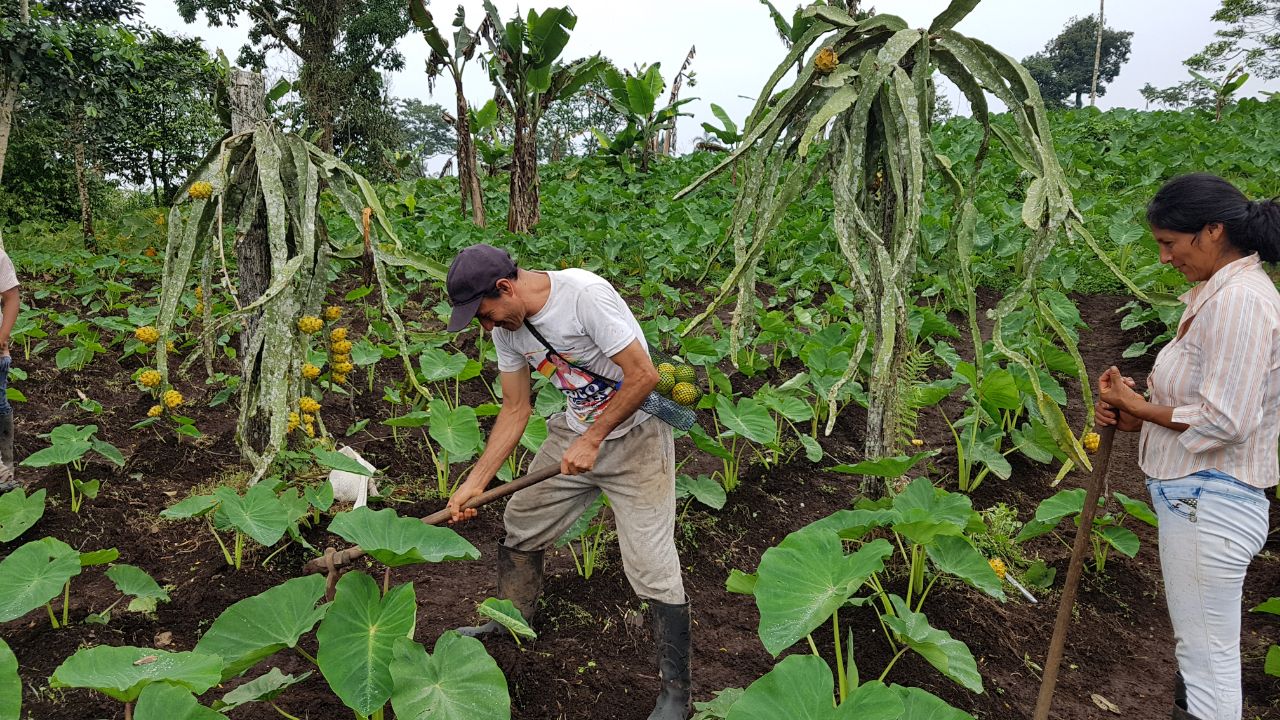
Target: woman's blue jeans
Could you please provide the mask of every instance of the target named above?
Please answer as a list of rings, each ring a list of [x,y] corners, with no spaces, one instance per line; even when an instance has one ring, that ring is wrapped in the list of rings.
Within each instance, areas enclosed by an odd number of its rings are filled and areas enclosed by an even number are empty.
[[[1148,479],[1147,483],[1159,521],[1159,546],[1166,597],[1176,644],[1176,658],[1187,689],[1187,710],[1201,720],[1242,720],[1240,637],[1244,578],[1251,559],[1263,548],[1268,532],[1268,499],[1263,491],[1215,470],[1207,470],[1173,480]]]

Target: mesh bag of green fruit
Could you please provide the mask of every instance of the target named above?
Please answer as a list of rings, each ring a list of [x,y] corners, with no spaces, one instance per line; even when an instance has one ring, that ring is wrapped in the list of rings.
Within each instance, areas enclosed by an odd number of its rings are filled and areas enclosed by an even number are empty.
[[[640,409],[680,430],[688,430],[697,422],[694,408],[702,394],[698,373],[695,367],[677,359],[657,352],[651,352],[651,356],[659,375],[657,386],[643,401]]]

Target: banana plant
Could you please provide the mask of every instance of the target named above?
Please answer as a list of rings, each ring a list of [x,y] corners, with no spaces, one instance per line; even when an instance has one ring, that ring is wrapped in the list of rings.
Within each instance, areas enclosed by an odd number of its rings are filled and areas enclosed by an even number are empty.
[[[611,65],[604,67],[602,76],[609,93],[609,104],[627,120],[627,125],[611,140],[594,128],[592,130],[606,154],[617,157],[626,171],[631,171],[631,156],[638,155],[640,172],[648,172],[651,157],[656,153],[656,142],[660,133],[673,127],[677,117],[690,114],[679,112],[679,107],[697,98],[683,98],[661,107],[657,105],[666,86],[660,70],[660,63],[655,63],[634,73],[620,72]]]
[[[489,176],[494,176],[511,155],[512,149],[510,145],[503,142],[498,132],[499,114],[496,102],[491,99],[478,109],[472,107],[469,112],[471,126],[473,130],[475,147]]]
[[[484,5],[488,17],[480,33],[488,45],[487,63],[499,102],[512,111],[514,126],[513,161],[509,190],[508,231],[527,235],[537,224],[540,218],[537,155],[537,134],[540,120],[550,105],[571,96],[596,75],[603,61],[599,54],[565,65],[558,60],[578,19],[569,7],[551,7],[540,13],[531,9],[525,19],[518,16],[504,23],[491,1],[485,0]]]
[[[675,196],[682,198],[744,157],[747,168],[730,224],[736,262],[712,303],[686,327],[686,334],[708,319],[730,295],[738,295],[731,340],[735,357],[754,323],[757,267],[787,209],[804,192],[823,179],[832,187],[832,223],[868,332],[860,337],[843,376],[828,392],[827,433],[833,430],[836,404],[844,385],[861,375],[867,380],[868,409],[864,451],[869,458],[892,455],[898,440],[899,376],[910,352],[908,295],[917,271],[922,212],[933,191],[929,175],[939,176],[952,204],[950,254],[968,279],[977,215],[974,196],[993,133],[1030,177],[1021,219],[1034,233],[1022,249],[1020,282],[997,304],[993,336],[997,351],[1027,371],[1046,422],[1064,453],[1077,465],[1088,469],[1089,462],[1060,408],[1042,392],[1031,359],[1003,345],[1002,318],[1037,297],[1041,265],[1065,230],[1076,234],[1102,256],[1073,205],[1069,184],[1054,152],[1047,114],[1037,84],[1020,64],[987,44],[952,29],[977,6],[977,0],[953,0],[926,29],[911,28],[903,19],[886,13],[860,19],[835,6],[812,4],[802,14],[813,21],[766,82],[744,125],[744,140],[721,163]],[[936,69],[963,90],[985,135],[966,184],[960,180],[950,160],[935,153],[930,135],[933,94],[929,84]],[[1014,120],[1015,132],[992,124],[988,92],[1002,102]],[[809,52],[791,87],[778,91],[778,85]],[[859,362],[866,347],[872,347],[871,371],[861,374]],[[862,490],[879,493],[879,483],[867,477]]]
[[[705,132],[714,136],[731,148],[742,140],[742,135],[738,127],[723,108],[714,102],[710,104],[712,112],[722,123],[722,127],[718,127],[706,122],[700,123]]]
[[[485,227],[485,217],[482,194],[476,166],[476,155],[470,126],[471,114],[463,89],[463,72],[467,63],[475,54],[488,19],[488,15],[475,32],[466,27],[465,8],[459,4],[453,24],[455,29],[452,50],[422,0],[411,0],[409,7],[411,20],[418,26],[431,49],[427,62],[428,84],[432,86],[436,77],[447,70],[454,83],[457,110],[454,125],[456,134],[458,171],[462,211],[465,215],[470,204],[474,225]]]

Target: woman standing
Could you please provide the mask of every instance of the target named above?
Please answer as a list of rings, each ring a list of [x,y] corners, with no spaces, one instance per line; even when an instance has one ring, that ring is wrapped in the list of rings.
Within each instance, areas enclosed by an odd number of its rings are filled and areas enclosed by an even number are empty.
[[[1167,602],[1175,638],[1180,680],[1172,717],[1195,720],[1240,720],[1242,713],[1240,634],[1243,582],[1250,560],[1262,548],[1268,533],[1268,499],[1264,490],[1278,483],[1277,441],[1280,436],[1280,294],[1260,263],[1280,261],[1280,205],[1271,200],[1251,201],[1229,182],[1210,174],[1190,174],[1166,182],[1147,207],[1147,221],[1159,246],[1160,260],[1180,270],[1195,286],[1180,299],[1187,304],[1175,337],[1159,353],[1148,379],[1149,400],[1135,392],[1114,366],[1099,377],[1098,423],[1140,433],[1139,458],[1159,519],[1159,547]]]

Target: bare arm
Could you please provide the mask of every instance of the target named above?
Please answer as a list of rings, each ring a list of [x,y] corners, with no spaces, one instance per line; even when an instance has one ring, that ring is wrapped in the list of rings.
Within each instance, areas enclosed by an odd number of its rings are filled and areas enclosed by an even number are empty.
[[[451,523],[473,518],[476,513],[475,509],[462,509],[466,502],[472,497],[484,491],[502,465],[518,445],[532,414],[532,408],[529,401],[531,385],[528,370],[523,368],[517,371],[500,373],[500,380],[503,393],[502,406],[482,453],[465,480],[451,496],[448,506],[452,513]]]
[[[1183,423],[1174,422],[1172,418],[1175,408],[1151,403],[1136,392],[1124,379],[1117,368],[1112,366],[1099,379],[1099,399],[1100,404],[1120,411],[1122,421],[1125,416],[1143,422],[1150,422],[1180,432],[1185,431],[1189,426]],[[1100,415],[1100,424],[1113,424],[1114,420]],[[1128,430],[1127,424],[1122,422],[1120,429]]]
[[[658,375],[648,354],[639,340],[635,340],[610,358],[623,370],[623,378],[621,386],[604,411],[580,438],[574,441],[567,450],[562,461],[562,473],[571,475],[591,470],[601,445],[610,433],[634,414],[657,384]]]
[[[11,334],[20,310],[20,300],[19,287],[15,287],[0,293],[0,308],[2,308],[3,320],[0,324],[0,352],[9,352],[10,346]]]

